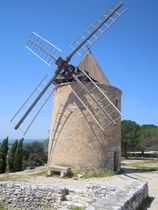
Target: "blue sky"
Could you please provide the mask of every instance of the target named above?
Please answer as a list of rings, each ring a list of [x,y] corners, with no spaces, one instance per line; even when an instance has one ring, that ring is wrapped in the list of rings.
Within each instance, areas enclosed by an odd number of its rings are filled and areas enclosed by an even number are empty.
[[[8,136],[11,138],[21,138],[23,133],[14,130],[10,120],[20,106],[43,77],[47,74],[50,76],[53,72],[54,66],[50,68],[25,48],[25,45],[33,30],[63,50],[62,56],[65,58],[71,51],[68,46],[80,33],[94,21],[97,16],[114,3],[118,3],[118,1],[106,0],[32,0],[0,0],[0,24],[1,28],[0,37],[0,68],[1,72],[0,83],[0,140]],[[119,87],[123,91],[122,100],[122,105],[123,119],[127,119],[135,121],[140,124],[153,124],[158,125],[158,96],[157,98],[158,87],[158,14],[157,10],[158,6],[158,0],[152,0],[148,1],[140,0],[126,0],[124,6],[129,8],[127,13],[122,16],[120,20],[115,23],[91,49],[94,56],[112,85]],[[47,138],[49,134],[52,106],[52,100],[49,101],[37,119],[25,138]]]

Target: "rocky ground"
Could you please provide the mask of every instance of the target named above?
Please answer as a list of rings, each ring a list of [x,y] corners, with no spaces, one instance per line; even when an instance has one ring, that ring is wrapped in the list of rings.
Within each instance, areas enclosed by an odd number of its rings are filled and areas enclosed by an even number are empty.
[[[40,167],[36,169],[19,172],[10,174],[0,175],[0,181],[6,181],[10,180],[17,181],[28,182],[36,185],[58,186],[68,188],[72,190],[84,191],[86,188],[87,184],[92,183],[96,183],[105,185],[110,187],[113,186],[117,188],[121,188],[127,186],[134,181],[146,181],[148,182],[149,190],[149,195],[152,199],[152,203],[144,209],[153,210],[157,210],[158,208],[158,171],[156,170],[158,167],[158,160],[123,160],[122,163],[122,173],[118,175],[110,176],[112,177],[92,178],[87,179],[81,178],[66,178],[62,179],[58,177],[47,177],[46,174],[46,167]]]

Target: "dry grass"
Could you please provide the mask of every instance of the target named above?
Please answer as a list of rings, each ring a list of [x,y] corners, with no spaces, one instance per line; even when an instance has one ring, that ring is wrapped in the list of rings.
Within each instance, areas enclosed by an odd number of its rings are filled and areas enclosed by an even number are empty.
[[[122,169],[126,169],[126,168],[138,170],[145,171],[158,171],[158,159],[136,159],[130,158],[132,159],[126,159],[128,160],[124,159],[122,161]]]
[[[26,170],[21,172],[11,173],[0,174],[0,181],[26,181],[31,177],[42,176],[46,177],[44,176],[47,176],[47,167],[38,167],[40,168],[36,168],[31,170]]]

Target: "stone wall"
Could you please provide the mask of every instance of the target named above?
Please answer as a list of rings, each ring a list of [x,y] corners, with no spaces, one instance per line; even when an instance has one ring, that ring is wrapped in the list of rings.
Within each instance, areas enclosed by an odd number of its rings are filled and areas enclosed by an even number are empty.
[[[10,209],[14,208],[19,209],[29,209],[31,210],[48,208],[52,207],[52,206],[57,209],[60,207],[60,202],[65,199],[64,198],[67,193],[67,189],[61,189],[58,187],[49,188],[49,186],[45,187],[23,183],[13,182],[8,182],[4,183],[0,183],[0,197],[1,203],[4,203],[4,207]]]
[[[96,209],[103,210],[134,210],[138,209],[144,199],[148,197],[148,187],[147,183],[142,184],[142,183],[135,182],[124,189],[118,189],[115,191],[113,191],[110,193],[105,197],[99,199],[88,207],[86,210],[98,210]]]
[[[0,182],[0,201],[1,205],[2,205],[8,209],[22,209],[37,210],[35,209],[42,210],[46,209],[57,210],[63,210],[70,209],[73,207],[81,207],[82,209],[91,210],[99,209],[102,210],[108,209],[115,210],[134,210],[138,208],[142,202],[144,198],[148,197],[148,188],[147,183],[134,182],[127,187],[122,189],[118,189],[117,187],[111,186],[112,187],[98,184],[90,183],[86,185],[86,191],[80,191],[68,189],[62,189],[58,186],[54,187],[49,186],[31,185],[26,183],[12,182]]]

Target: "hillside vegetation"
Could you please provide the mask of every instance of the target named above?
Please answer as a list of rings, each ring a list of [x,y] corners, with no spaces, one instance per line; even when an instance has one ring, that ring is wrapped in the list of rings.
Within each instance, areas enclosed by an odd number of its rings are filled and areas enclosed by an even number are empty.
[[[47,163],[47,156],[48,140],[44,140],[43,142],[35,141],[34,141],[30,143],[25,143],[24,145],[24,139],[16,140],[15,141],[12,145],[9,145],[9,141],[8,137],[5,139],[4,139],[0,147],[0,173],[10,172],[14,172],[21,171],[27,169],[32,169],[38,166],[41,166]]]

